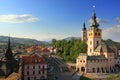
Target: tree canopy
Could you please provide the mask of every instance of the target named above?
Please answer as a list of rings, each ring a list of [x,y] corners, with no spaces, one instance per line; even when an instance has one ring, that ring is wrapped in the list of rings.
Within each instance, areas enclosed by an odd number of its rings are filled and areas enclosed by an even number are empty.
[[[66,40],[59,40],[53,39],[51,43],[51,47],[52,46],[58,49],[58,51],[57,55],[61,57],[66,61],[71,61],[75,62],[76,61],[76,57],[81,53],[86,53],[87,51],[87,46],[86,42],[81,41],[81,39],[76,39],[72,38],[72,39],[68,41]]]

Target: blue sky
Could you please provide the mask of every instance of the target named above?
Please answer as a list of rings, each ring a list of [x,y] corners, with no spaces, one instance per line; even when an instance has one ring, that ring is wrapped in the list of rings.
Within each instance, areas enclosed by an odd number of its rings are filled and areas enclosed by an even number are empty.
[[[14,37],[31,38],[39,40],[49,40],[53,38],[60,39],[72,36],[79,37],[81,36],[81,29],[84,22],[84,20],[88,29],[89,27],[89,21],[91,18],[93,10],[92,6],[95,5],[95,11],[97,15],[100,26],[99,26],[103,31],[103,39],[111,38],[112,39],[116,41],[120,41],[120,38],[117,36],[120,35],[120,9],[119,11],[120,5],[120,1],[118,0],[0,0],[0,35],[3,35],[8,36],[9,33]]]

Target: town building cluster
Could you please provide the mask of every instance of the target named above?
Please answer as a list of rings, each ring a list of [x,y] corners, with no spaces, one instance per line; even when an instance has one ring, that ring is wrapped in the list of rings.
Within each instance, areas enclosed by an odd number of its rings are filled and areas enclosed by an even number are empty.
[[[47,76],[48,70],[47,72],[48,65],[46,57],[44,55],[45,53],[49,54],[50,52],[47,48],[43,48],[39,46],[33,46],[26,49],[26,53],[17,54],[13,54],[10,46],[10,38],[9,36],[8,42],[8,46],[6,50],[1,50],[0,59],[0,80],[47,80]],[[14,57],[18,56],[17,57],[17,58]]]

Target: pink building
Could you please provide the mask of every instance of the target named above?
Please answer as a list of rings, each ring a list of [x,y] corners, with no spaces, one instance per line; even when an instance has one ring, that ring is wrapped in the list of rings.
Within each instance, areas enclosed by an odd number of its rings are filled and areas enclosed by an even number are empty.
[[[47,63],[44,57],[36,53],[34,54],[33,54],[29,56],[24,56],[23,59],[23,76],[24,80],[46,80],[47,78]]]

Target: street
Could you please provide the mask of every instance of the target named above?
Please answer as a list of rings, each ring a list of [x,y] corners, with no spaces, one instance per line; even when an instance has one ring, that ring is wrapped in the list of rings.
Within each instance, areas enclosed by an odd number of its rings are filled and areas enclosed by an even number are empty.
[[[50,61],[49,62],[52,67],[53,65],[53,71],[52,72],[51,79],[49,80],[64,80],[62,79],[67,80],[72,80],[72,74],[75,72],[71,69],[69,69],[67,65],[61,60],[55,57],[50,57],[49,59]]]

